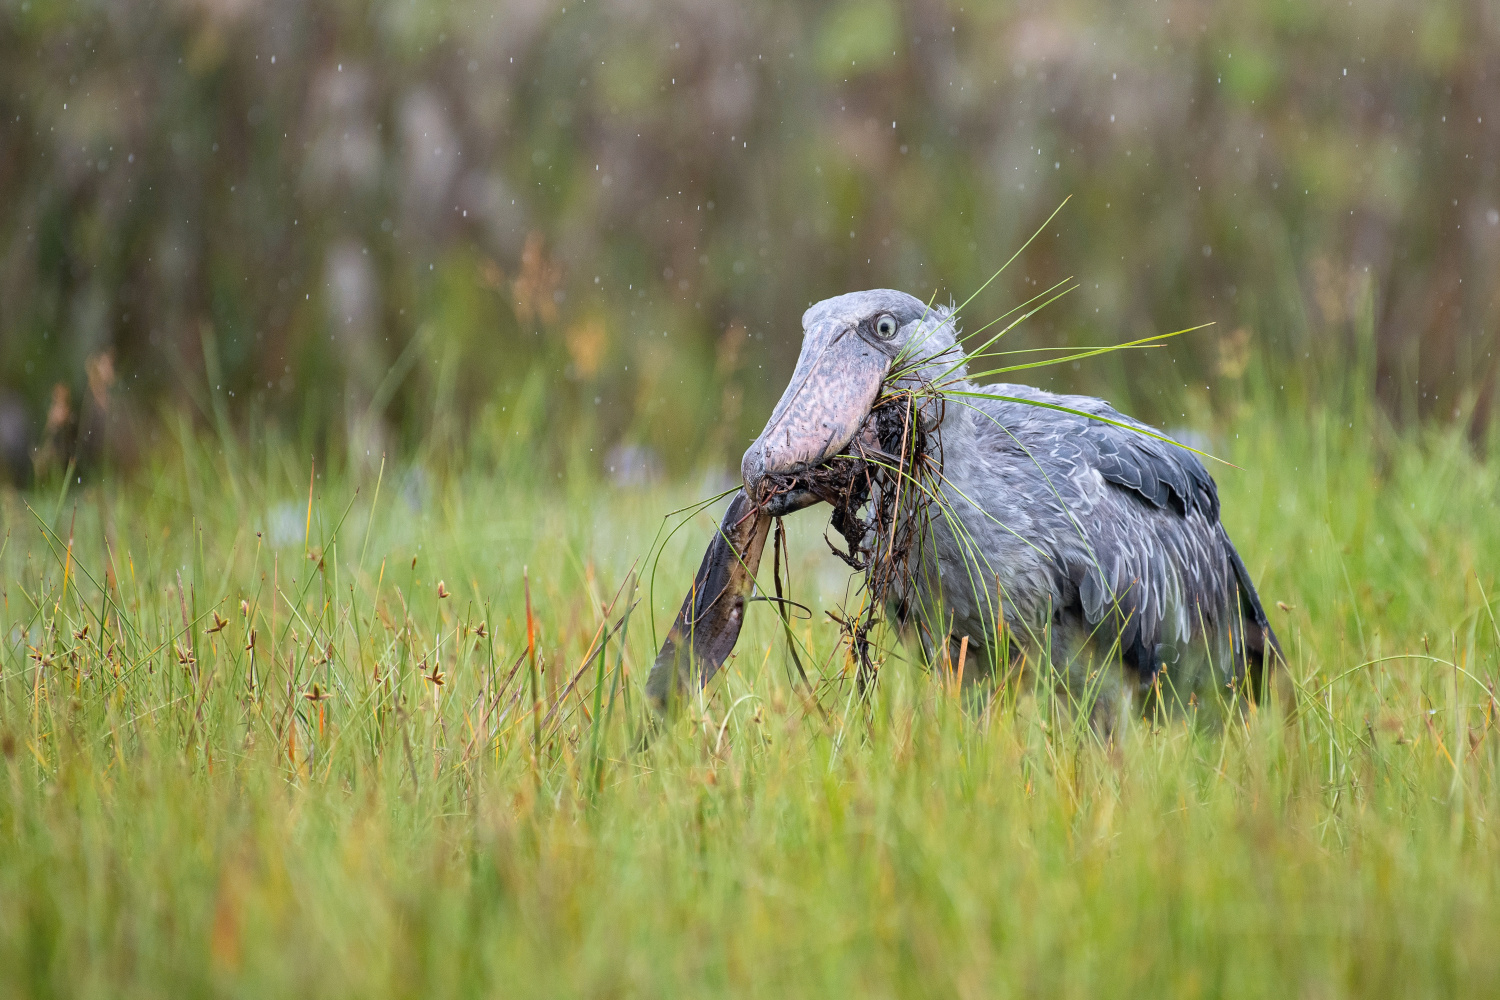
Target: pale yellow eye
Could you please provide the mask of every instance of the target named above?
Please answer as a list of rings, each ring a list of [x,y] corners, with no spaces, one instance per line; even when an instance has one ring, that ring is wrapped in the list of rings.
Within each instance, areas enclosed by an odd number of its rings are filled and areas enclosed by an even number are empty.
[[[888,314],[882,314],[877,320],[875,326],[875,330],[880,337],[887,339],[894,337],[898,329],[898,325],[894,317]]]

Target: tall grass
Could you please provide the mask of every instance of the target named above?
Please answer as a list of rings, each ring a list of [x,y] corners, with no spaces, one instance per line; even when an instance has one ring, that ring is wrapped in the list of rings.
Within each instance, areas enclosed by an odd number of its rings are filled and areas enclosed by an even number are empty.
[[[238,453],[186,434],[137,478],[0,498],[4,524],[0,728],[0,995],[1067,995],[1472,995],[1500,981],[1500,744],[1494,686],[1500,670],[1498,473],[1456,436],[1399,437],[1329,413],[1296,418],[1249,402],[1213,447],[1240,468],[1218,472],[1227,524],[1258,580],[1302,691],[1295,719],[1258,712],[1218,733],[1179,719],[1135,724],[1109,749],[1036,697],[964,700],[897,646],[889,648],[872,701],[859,702],[837,627],[820,614],[844,599],[847,571],[827,554],[815,510],[790,519],[793,595],[818,613],[792,626],[810,651],[826,719],[790,685],[779,621],[756,604],[733,661],[690,712],[639,751],[644,675],[715,521],[710,509],[666,542],[651,603],[649,552],[664,513],[692,499],[689,489],[614,490],[581,476],[538,485],[504,465],[474,474],[388,465],[328,474],[274,446]]]

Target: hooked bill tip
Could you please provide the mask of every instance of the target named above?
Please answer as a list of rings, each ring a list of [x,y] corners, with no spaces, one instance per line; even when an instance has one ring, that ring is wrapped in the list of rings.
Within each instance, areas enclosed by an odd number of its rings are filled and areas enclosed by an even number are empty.
[[[748,493],[759,501],[765,478],[772,475],[794,475],[817,466],[839,453],[854,438],[875,400],[890,363],[890,357],[858,334],[856,328],[843,319],[809,327],[791,380],[762,432],[742,458],[742,473]]]

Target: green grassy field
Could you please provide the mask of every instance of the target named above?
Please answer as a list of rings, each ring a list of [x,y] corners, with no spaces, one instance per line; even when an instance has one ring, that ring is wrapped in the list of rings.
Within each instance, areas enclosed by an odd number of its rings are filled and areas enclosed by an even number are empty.
[[[614,491],[578,475],[538,487],[521,462],[377,468],[324,476],[273,445],[247,455],[200,439],[163,447],[157,464],[127,480],[5,496],[0,675],[0,991],[5,996],[875,995],[1202,996],[1472,995],[1500,990],[1500,739],[1496,705],[1500,474],[1455,437],[1403,438],[1331,416],[1289,418],[1249,407],[1218,434],[1225,519],[1256,577],[1302,690],[1295,719],[1260,711],[1220,732],[1179,720],[1135,724],[1109,749],[1047,699],[1012,695],[970,705],[891,645],[871,704],[855,701],[837,628],[821,614],[844,599],[848,573],[827,555],[816,510],[791,518],[793,595],[816,611],[794,627],[813,651],[824,718],[789,685],[784,640],[769,605],[755,604],[731,667],[674,727],[634,753],[653,645],[679,604],[717,513],[699,514],[667,542],[653,581],[647,556],[665,513],[696,498],[692,488]],[[537,670],[528,665],[526,578],[535,622]]]

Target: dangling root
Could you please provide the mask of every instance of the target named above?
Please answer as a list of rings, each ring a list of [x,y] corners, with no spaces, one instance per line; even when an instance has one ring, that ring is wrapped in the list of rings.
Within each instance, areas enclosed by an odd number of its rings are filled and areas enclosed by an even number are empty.
[[[881,397],[846,450],[816,467],[793,475],[770,475],[758,483],[754,497],[742,489],[735,497],[705,556],[692,587],[659,653],[647,683],[648,698],[658,713],[666,713],[674,696],[706,683],[721,666],[739,637],[744,609],[773,519],[821,501],[833,506],[831,525],[843,539],[846,548],[829,547],[853,569],[864,572],[867,597],[860,615],[836,617],[858,661],[857,682],[862,694],[874,680],[878,669],[869,636],[883,610],[890,609],[901,626],[910,619],[914,571],[921,563],[918,550],[934,504],[942,504],[941,495],[932,485],[942,476],[941,446],[927,428],[941,425],[929,410],[942,407],[942,395],[903,389]],[[779,564],[785,543],[777,530],[777,606],[786,600],[780,591]],[[800,678],[812,696],[811,683],[794,651]]]
[[[898,625],[905,625],[911,616],[912,586],[919,548],[935,504],[942,503],[941,494],[930,484],[942,478],[941,440],[926,429],[942,421],[922,412],[922,406],[942,406],[941,397],[904,390],[886,395],[878,401],[848,448],[819,466],[793,475],[769,476],[762,484],[757,502],[767,507],[797,496],[810,496],[833,506],[830,525],[845,543],[842,550],[829,538],[829,549],[850,567],[865,574],[863,609],[856,615],[830,613],[855,655],[857,687],[862,696],[875,679],[878,670],[869,636],[884,611],[892,612]]]

